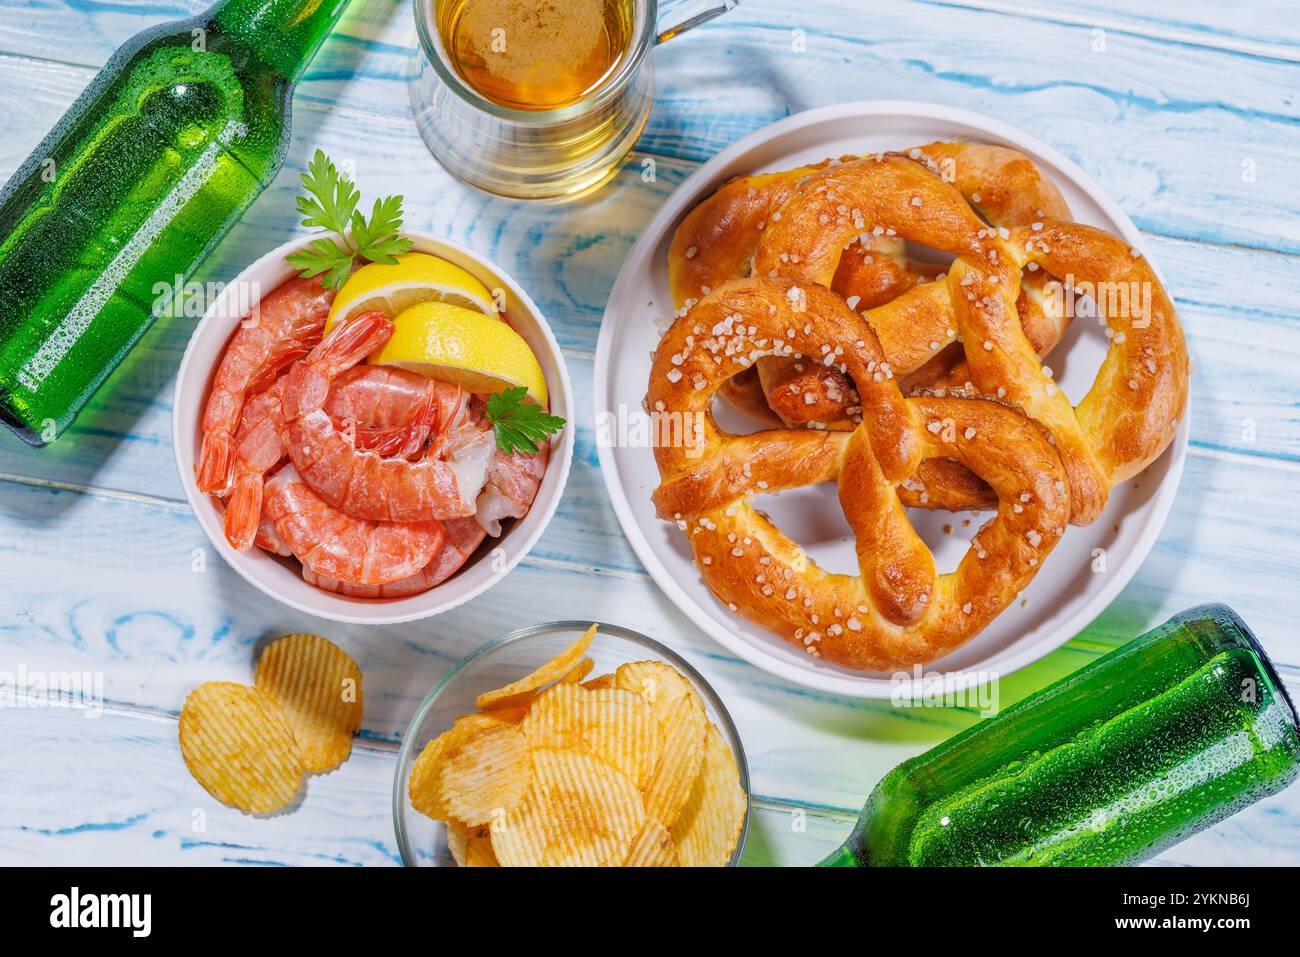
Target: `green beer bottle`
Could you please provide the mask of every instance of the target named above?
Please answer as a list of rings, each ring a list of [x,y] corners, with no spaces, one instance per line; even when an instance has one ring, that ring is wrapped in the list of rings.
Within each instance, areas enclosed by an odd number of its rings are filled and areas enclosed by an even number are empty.
[[[202,15],[145,30],[124,44],[0,192],[0,419],[27,442],[42,446],[61,433],[155,318],[158,287],[184,281],[281,167],[289,138],[292,88],[344,9],[348,0],[222,0]]]
[[[1277,673],[1245,623],[1225,605],[1211,604],[1191,609],[1088,666],[890,771],[872,792],[849,839],[822,866],[1111,865],[1138,863],[1288,785],[1300,768],[1300,726],[1295,708]]]

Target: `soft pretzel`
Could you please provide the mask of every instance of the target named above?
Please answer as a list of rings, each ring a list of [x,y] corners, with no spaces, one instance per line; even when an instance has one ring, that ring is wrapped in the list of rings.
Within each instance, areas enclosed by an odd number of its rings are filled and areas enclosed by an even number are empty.
[[[856,669],[883,670],[941,658],[980,631],[1028,584],[1069,523],[1086,524],[1100,515],[1112,487],[1148,466],[1171,443],[1187,402],[1188,356],[1174,305],[1146,260],[1117,236],[1074,222],[1054,185],[1025,156],[1002,148],[940,143],[902,153],[855,158],[731,181],[684,218],[669,249],[669,279],[679,311],[655,354],[646,402],[653,412],[683,417],[697,443],[654,449],[662,481],[653,496],[658,514],[686,530],[704,582],[728,607],[819,656]],[[756,494],[837,481],[840,501],[855,536],[860,575],[837,575],[821,569],[749,502]],[[1073,408],[1040,358],[1060,340],[1071,317],[1065,296],[1091,295],[1111,343],[1089,394]],[[908,521],[903,507],[997,508],[954,573],[937,576],[932,557]],[[710,410],[718,393],[784,427],[734,436],[718,428]],[[952,255],[946,269],[916,262],[907,255],[907,241]]]
[[[695,207],[676,230],[669,250],[669,286],[678,310],[726,279],[748,275],[764,229],[787,199],[813,175],[824,169],[858,158],[849,156],[782,172],[735,178]],[[990,145],[940,142],[910,150],[908,154],[948,181],[994,226],[1014,226],[1036,220],[1069,220],[1069,209],[1057,188],[1028,157],[1014,150]],[[880,307],[909,289],[942,273],[942,267],[909,258],[902,240],[888,235],[883,227],[864,232],[846,247],[831,285],[857,310]],[[1029,338],[1044,356],[1063,334],[1068,317],[1042,311],[1053,304],[1040,294],[1047,276],[1029,280],[1018,305]],[[899,369],[906,358],[890,353],[898,339],[927,343],[937,338],[948,340],[946,319],[937,312],[932,317],[910,315],[901,336],[891,336],[884,325],[892,321],[886,315],[873,323],[894,366]],[[746,376],[725,385],[721,393],[744,411],[761,415],[765,401],[756,397],[757,376]],[[828,420],[800,407],[797,400],[775,409],[787,425],[812,421],[852,428],[844,418]],[[931,385],[937,375],[932,369],[920,377]],[[920,329],[910,323],[930,319]],[[787,374],[782,381],[798,380]]]
[[[785,172],[735,178],[694,208],[675,231],[668,258],[670,288],[679,310],[727,278],[748,275],[764,230],[785,202],[816,173],[857,158],[845,157]],[[1034,218],[1069,219],[1069,208],[1053,183],[1023,154],[1007,148],[967,143],[934,143],[908,153],[950,182],[994,225],[1016,225]],[[814,369],[802,363],[770,359],[724,383],[719,393],[731,404],[759,421],[852,430],[856,399],[851,384],[835,369]],[[905,394],[943,387],[973,387],[959,345],[943,351],[955,332],[941,289],[923,291],[898,308],[866,314],[880,336],[891,367],[901,372]],[[943,273],[942,267],[908,258],[903,240],[878,226],[855,237],[845,248],[831,284],[855,310],[873,310]],[[925,463],[912,486],[901,491],[909,507],[989,508],[997,498],[965,469],[938,461]],[[1062,298],[1043,295],[1051,276],[1035,274],[1027,276],[1016,305],[1027,335],[1038,354],[1045,356],[1063,335],[1070,318],[1061,307]]]
[[[652,409],[699,422],[696,444],[660,445],[654,450],[662,481],[653,496],[659,516],[676,521],[687,532],[704,582],[731,609],[772,630],[816,656],[859,670],[884,670],[930,661],[950,652],[985,627],[1026,586],[1062,534],[1069,512],[1069,493],[1061,461],[1041,430],[1015,410],[986,399],[944,395],[904,397],[870,326],[829,289],[784,278],[752,278],[725,282],[671,325],[655,353],[646,402]],[[779,428],[746,435],[725,434],[712,419],[711,404],[721,383],[766,356],[813,360],[837,367],[852,381],[862,401],[861,423],[853,432]],[[895,488],[915,472],[920,462],[943,456],[959,462],[993,488],[1001,504],[996,516],[979,532],[955,573],[937,575],[931,554],[911,526]],[[798,547],[749,503],[752,495],[838,480],[841,503],[856,538],[860,575],[831,574],[815,566]]]
[[[1049,431],[1070,480],[1073,524],[1088,524],[1101,513],[1112,485],[1145,467],[1170,443],[1186,403],[1188,367],[1186,350],[1176,313],[1159,279],[1136,250],[1102,230],[1080,224],[1036,222],[1012,229],[987,227],[955,188],[920,163],[898,155],[881,155],[830,168],[809,178],[784,205],[755,251],[755,275],[783,275],[825,285],[835,274],[844,245],[858,232],[858,221],[869,220],[897,235],[955,255],[943,285],[931,284],[923,295],[946,301],[951,330],[961,337],[972,383],[983,393],[1012,403]],[[1027,339],[1016,308],[1022,268],[1031,263],[1054,275],[1072,276],[1075,285],[1135,290],[1141,305],[1137,315],[1109,315],[1110,347],[1097,379],[1076,414]],[[902,311],[922,290],[911,290],[883,308]]]

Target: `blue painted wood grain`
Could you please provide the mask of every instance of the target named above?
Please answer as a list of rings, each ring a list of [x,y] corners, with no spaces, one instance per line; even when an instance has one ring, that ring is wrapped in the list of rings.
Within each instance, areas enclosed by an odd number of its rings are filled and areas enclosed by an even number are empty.
[[[417,699],[453,661],[489,636],[526,622],[573,614],[573,594],[584,595],[583,614],[636,623],[681,648],[728,700],[750,754],[762,824],[746,858],[755,863],[810,863],[839,839],[871,784],[894,763],[976,720],[961,709],[902,710],[795,689],[734,659],[693,628],[654,587],[625,542],[603,494],[589,420],[592,353],[605,298],[628,248],[663,199],[705,157],[775,118],[806,107],[867,97],[928,98],[983,111],[1040,135],[1097,177],[1144,229],[1180,307],[1195,360],[1192,454],[1171,521],[1141,573],[1108,612],[1069,646],[1000,684],[1003,705],[1092,659],[1172,612],[1226,592],[1288,668],[1300,667],[1293,589],[1300,544],[1300,518],[1292,503],[1300,475],[1299,330],[1291,305],[1300,293],[1300,190],[1289,167],[1298,151],[1295,34],[1284,4],[1259,4],[1244,18],[1202,0],[1139,13],[1114,0],[1068,5],[880,0],[866,26],[852,1],[801,8],[759,0],[657,52],[659,101],[630,166],[599,195],[572,207],[521,207],[456,185],[431,160],[407,119],[403,78],[412,38],[408,6],[395,0],[356,0],[300,87],[287,169],[202,270],[202,278],[224,279],[298,230],[291,211],[297,171],[315,146],[355,163],[366,191],[405,191],[412,224],[467,243],[516,276],[543,306],[565,350],[581,415],[575,467],[561,510],[531,557],[491,597],[430,622],[366,632],[295,616],[250,590],[209,551],[184,502],[170,458],[170,384],[191,326],[179,320],[156,326],[67,440],[36,454],[0,436],[0,566],[20,584],[0,593],[0,667],[102,670],[113,711],[96,720],[61,711],[0,711],[0,770],[23,797],[0,808],[0,861],[115,860],[269,863],[386,863],[395,859],[387,808],[394,742]],[[259,822],[215,806],[184,773],[175,750],[175,713],[190,686],[215,678],[247,679],[256,642],[268,634],[308,627],[333,636],[358,657],[368,678],[363,746],[343,770],[311,782],[308,799],[296,813]],[[202,8],[184,0],[0,0],[0,178],[12,171],[118,44],[141,27]],[[1171,851],[1161,862],[1300,863],[1300,794],[1285,794]],[[642,182],[640,160],[655,159],[657,181]],[[207,834],[193,832],[193,809],[207,810]],[[209,558],[205,573],[191,571],[196,548]],[[69,774],[68,753],[86,772]]]
[[[970,108],[1020,126],[1057,147],[1095,176],[1142,227],[1177,236],[1297,252],[1300,248],[1300,224],[1287,171],[1300,140],[1300,78],[1288,62],[1218,46],[1183,43],[1111,28],[1099,50],[1086,4],[1070,4],[1071,22],[909,0],[874,0],[867,26],[838,6],[799,7],[770,0],[749,0],[724,20],[688,34],[657,51],[659,87],[654,111],[640,146],[654,154],[699,160],[778,117],[813,106],[864,98],[928,99]],[[354,5],[303,80],[297,102],[406,118],[404,82],[413,34],[409,6],[399,0],[372,0]],[[0,51],[39,52],[56,62],[98,66],[118,43],[149,22],[202,9],[203,2],[31,6],[19,0],[0,3]],[[1280,1],[1251,5],[1259,18],[1287,19],[1291,7]],[[1101,20],[1114,16],[1113,5],[1102,4]]]

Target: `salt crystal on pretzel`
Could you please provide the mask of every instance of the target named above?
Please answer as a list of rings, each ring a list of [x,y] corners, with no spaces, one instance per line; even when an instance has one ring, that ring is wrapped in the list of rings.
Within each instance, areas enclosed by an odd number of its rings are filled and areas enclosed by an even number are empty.
[[[700,424],[697,444],[660,445],[654,449],[662,480],[653,497],[659,516],[683,519],[705,584],[731,609],[787,638],[810,654],[861,670],[887,670],[942,657],[976,634],[1024,589],[1061,535],[1070,511],[1065,469],[1040,429],[1019,413],[989,400],[945,396],[903,397],[896,380],[869,372],[883,362],[883,352],[871,328],[829,288],[757,277],[723,283],[669,329],[655,354],[647,402]],[[737,369],[733,362],[714,363],[706,350],[686,345],[692,322],[707,324],[737,312],[763,337],[773,338],[794,326],[791,289],[804,293],[806,319],[788,343],[797,356],[816,355],[825,344],[840,343],[844,369],[861,397],[864,421],[854,432],[775,429],[749,435],[733,435],[720,430],[709,411],[716,391]],[[922,460],[951,458],[985,481],[1003,503],[1024,502],[1020,513],[1005,507],[978,535],[955,573],[936,575],[932,554],[911,527],[895,487],[913,475]],[[842,506],[856,537],[860,575],[830,574],[807,560],[801,549],[749,503],[759,491],[777,491],[825,481],[838,481]],[[682,367],[707,383],[702,390],[669,378],[674,353],[683,357]],[[937,433],[925,427],[930,420],[942,423]]]

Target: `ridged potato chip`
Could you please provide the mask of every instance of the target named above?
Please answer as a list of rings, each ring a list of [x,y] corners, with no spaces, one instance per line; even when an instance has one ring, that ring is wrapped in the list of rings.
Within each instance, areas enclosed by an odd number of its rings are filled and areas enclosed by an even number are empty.
[[[453,822],[446,824],[448,848],[453,858],[459,866],[474,867],[500,867],[492,847],[489,827],[486,824],[471,828]]]
[[[670,832],[660,823],[652,818],[647,818],[641,830],[634,841],[622,866],[629,867],[676,867],[678,863],[675,846]]]
[[[304,769],[315,772],[328,771],[338,766],[349,756],[353,738],[360,727],[363,714],[362,673],[354,660],[333,643],[321,637],[308,634],[291,634],[277,639],[264,650],[256,666],[254,686],[276,702],[286,717],[298,744]]]
[[[707,727],[703,766],[687,804],[669,829],[674,839],[678,858],[684,866],[724,866],[729,862],[739,837],[746,813],[747,799],[739,783],[739,774],[734,757],[718,729],[711,724]]]
[[[660,727],[649,704],[638,695],[617,688],[590,690],[578,685],[561,683],[553,686],[541,694],[520,725],[531,747],[547,746],[583,750],[607,761],[629,776],[639,788],[645,787],[654,771],[663,747]]]
[[[594,668],[594,660],[588,657],[583,659],[572,669],[560,679],[560,683],[576,684],[581,683]]]
[[[209,682],[196,687],[186,698],[179,720],[179,739],[182,756],[191,774],[212,796],[223,803],[251,813],[267,813],[289,805],[300,789],[303,771],[298,747],[286,717],[272,699],[254,688],[230,682]]]
[[[615,686],[638,694],[650,703],[658,719],[662,722],[676,699],[684,695],[689,695],[699,700],[699,695],[689,681],[672,667],[660,661],[646,660],[621,664],[614,673]]]
[[[408,787],[408,795],[415,810],[435,820],[447,821],[450,817],[441,783],[442,754],[449,740],[449,731],[427,743],[414,763]]]
[[[491,840],[490,830],[487,824],[473,829],[466,847],[466,858],[465,867],[501,867],[496,855]]]
[[[533,750],[533,779],[526,797],[511,813],[492,823],[491,843],[502,866],[599,866],[624,860],[646,817],[641,797],[631,779],[610,764],[590,754],[566,749],[542,747]]]
[[[501,688],[477,695],[476,704],[481,710],[521,704],[529,700],[535,690],[566,675],[582,659],[596,634],[597,626],[593,623],[584,634],[565,649],[558,656],[528,675]]]
[[[706,751],[706,717],[697,695],[682,694],[673,700],[664,717],[663,728],[664,745],[660,758],[644,792],[647,815],[667,827],[672,826],[687,803],[702,769]]]
[[[449,852],[458,866],[465,866],[470,831],[468,827],[452,821],[445,824],[446,830],[446,839]]]
[[[493,808],[504,802],[517,802],[528,785],[526,741],[517,725],[518,718],[512,708],[466,715],[457,719],[452,728],[427,743],[414,764],[408,790],[412,805],[419,812],[437,820],[454,821],[470,826],[488,821]],[[480,816],[482,802],[493,802],[487,814]],[[475,796],[475,787],[486,792],[482,797]],[[485,740],[476,746],[472,743],[481,736]]]
[[[511,810],[521,801],[530,783],[531,757],[527,740],[517,726],[501,724],[479,730],[462,740],[454,740],[442,751],[441,792],[448,811],[458,821],[470,826],[482,825]]]
[[[450,731],[428,744],[414,765],[409,787],[416,809],[447,823],[447,841],[453,857],[463,866],[692,866],[728,864],[736,846],[748,806],[734,757],[718,729],[709,722],[702,696],[690,680],[663,661],[626,662],[614,672],[590,678],[594,660],[583,656],[595,633],[594,627],[559,656],[524,678],[476,699],[485,710],[460,718]]]

